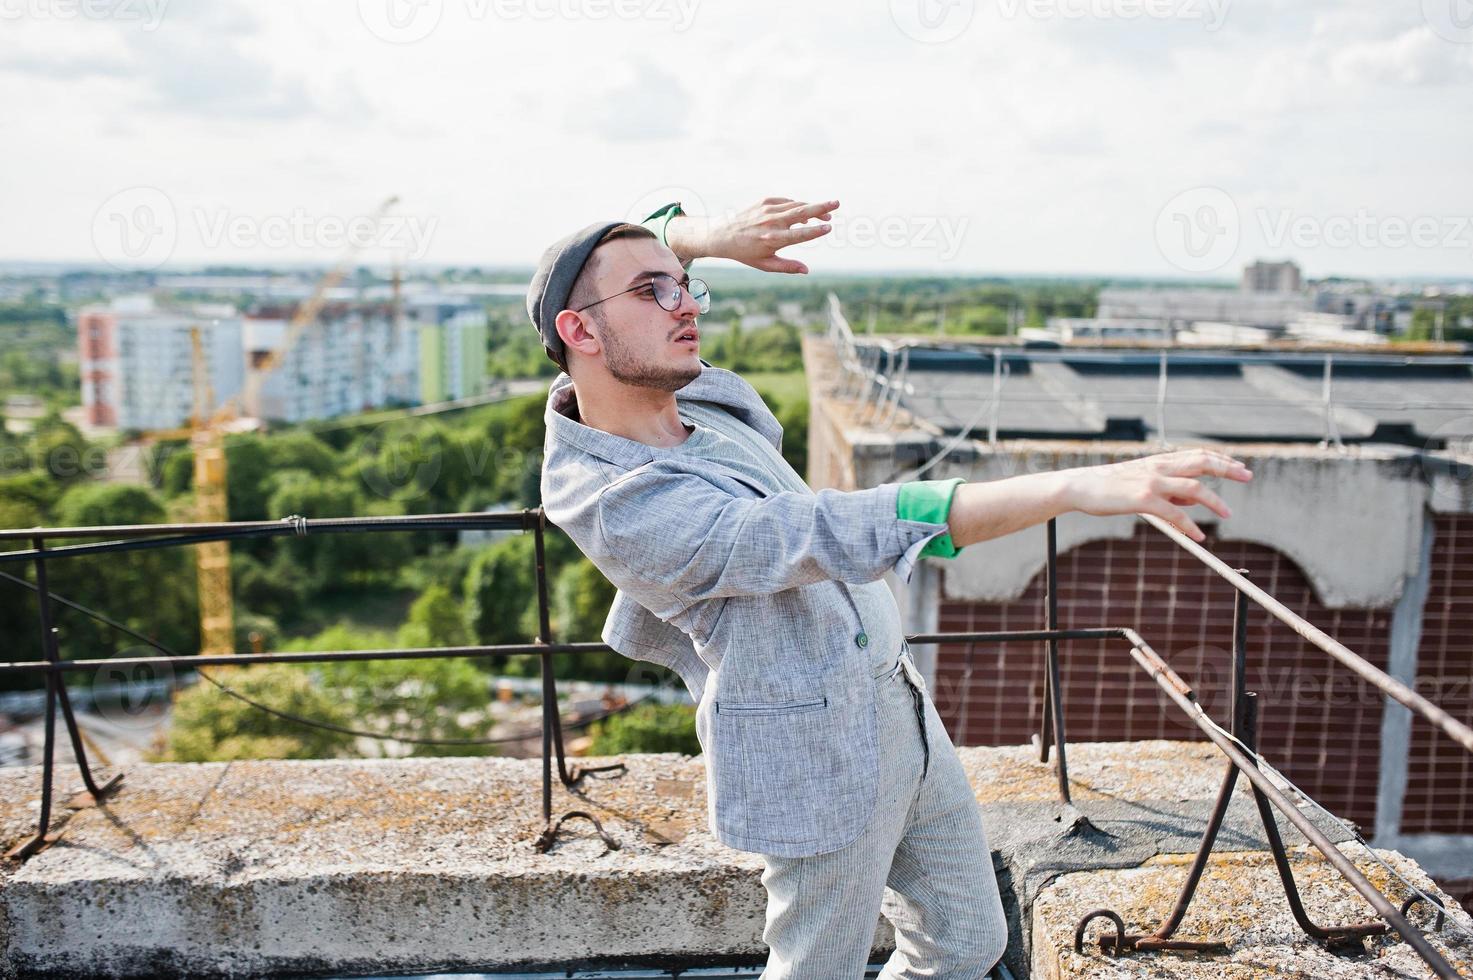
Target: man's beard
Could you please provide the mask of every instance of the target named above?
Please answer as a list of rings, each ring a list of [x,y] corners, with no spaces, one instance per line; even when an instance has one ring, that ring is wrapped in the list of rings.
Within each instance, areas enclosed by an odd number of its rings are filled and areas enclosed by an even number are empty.
[[[603,338],[605,349],[605,364],[609,372],[616,380],[629,385],[674,392],[683,388],[701,374],[702,366],[698,364],[694,369],[653,366],[640,362],[601,318],[594,314],[603,329]]]

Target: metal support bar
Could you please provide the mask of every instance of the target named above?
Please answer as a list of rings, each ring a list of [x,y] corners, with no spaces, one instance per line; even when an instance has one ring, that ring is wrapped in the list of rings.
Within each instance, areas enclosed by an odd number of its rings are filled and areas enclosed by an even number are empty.
[[[1164,519],[1143,513],[1141,517],[1170,537],[1214,571],[1302,637],[1387,695],[1422,716],[1469,752],[1473,752],[1473,728],[1459,721],[1403,683],[1393,678],[1290,610]]]
[[[1060,797],[1063,803],[1071,803],[1066,754],[1066,740],[1057,638],[1051,635],[1047,641],[1045,692],[1046,696],[1043,748],[1043,761],[1047,761],[1048,743],[1047,738],[1051,734],[1058,751],[1057,776]],[[1053,634],[1058,630],[1058,598],[1056,518],[1047,521],[1046,533],[1047,543],[1046,583],[1047,629]]]
[[[46,695],[43,752],[42,796],[36,836],[11,849],[5,856],[18,859],[25,859],[56,840],[58,835],[49,834],[53,796],[56,705],[60,704],[75,758],[80,770],[86,790],[96,802],[116,790],[122,779],[122,773],[117,774],[103,786],[98,786],[92,775],[79,729],[70,702],[65,684],[59,671],[49,669],[46,674]],[[47,573],[44,537],[38,535],[33,539],[35,568],[37,583],[38,616],[44,656],[48,665],[57,665],[60,660],[56,629],[52,622],[51,597]]]
[[[1188,716],[1237,766],[1248,780],[1313,844],[1353,887],[1376,911],[1421,957],[1441,980],[1464,980],[1440,952],[1430,945],[1424,935],[1406,919],[1335,844],[1277,787],[1258,769],[1256,762],[1243,752],[1231,738],[1206,721],[1189,687],[1167,667],[1134,630],[1126,629],[1125,633],[1133,644],[1131,654],[1156,680],[1159,686]]]
[[[534,843],[538,850],[544,852],[552,846],[563,822],[571,816],[584,816],[593,821],[607,844],[614,848],[619,847],[603,830],[596,819],[585,813],[574,811],[552,821],[552,759],[555,752],[560,781],[567,787],[575,786],[589,773],[607,771],[626,771],[626,766],[623,762],[597,767],[568,766],[564,745],[551,652],[544,649],[540,658],[543,703],[542,772],[542,810],[544,828]],[[536,592],[539,630],[538,642],[550,644],[552,640],[545,549],[545,518],[539,508],[539,520],[533,525]]]
[[[1346,952],[1364,953],[1363,937],[1384,934],[1387,928],[1384,923],[1361,923],[1342,926],[1322,927],[1313,922],[1304,908],[1272,808],[1263,793],[1255,784],[1252,788],[1254,798],[1276,868],[1292,913],[1297,923],[1306,934],[1331,950]],[[1245,710],[1243,743],[1256,753],[1258,742],[1258,709],[1256,696],[1250,696],[1244,705]],[[1249,757],[1257,771],[1256,760]]]

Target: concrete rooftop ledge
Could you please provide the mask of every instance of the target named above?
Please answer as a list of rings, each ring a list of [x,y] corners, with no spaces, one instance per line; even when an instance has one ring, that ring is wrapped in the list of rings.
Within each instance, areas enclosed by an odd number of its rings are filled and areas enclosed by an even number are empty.
[[[764,903],[760,857],[719,845],[707,830],[703,759],[664,754],[626,756],[627,774],[589,776],[575,794],[554,783],[554,812],[591,811],[621,845],[609,852],[587,821],[570,820],[549,854],[532,847],[541,827],[539,761],[490,758],[164,764],[131,766],[117,795],[99,807],[59,808],[61,840],[23,863],[0,870],[0,970],[23,976],[239,976],[290,973],[336,974],[615,966],[686,966],[760,962]],[[1238,964],[1260,976],[1428,976],[1415,954],[1399,942],[1376,941],[1376,957],[1333,960],[1339,972],[1306,972],[1292,964],[1311,947],[1294,928],[1262,843],[1257,815],[1242,782],[1218,840],[1222,860],[1207,875],[1180,934],[1234,942],[1231,959],[1165,954],[1072,960],[1072,925],[1085,910],[1111,904],[1135,931],[1150,931],[1170,909],[1186,860],[1194,850],[1226,764],[1213,747],[1201,743],[1143,742],[1070,745],[1073,807],[1057,803],[1054,773],[1027,747],[962,749],[961,754],[978,796],[1013,929],[1007,961],[1017,975],[1053,976],[1188,977]],[[1322,923],[1371,917],[1371,911],[1322,860],[1302,859],[1305,902]],[[0,827],[6,849],[35,832],[40,771],[29,768],[0,770]],[[76,770],[58,765],[58,804],[81,787]],[[875,959],[888,954],[887,925],[877,918]],[[1431,883],[1407,860],[1385,851],[1428,889]],[[1457,963],[1473,958],[1467,945],[1449,950]],[[1286,824],[1286,844],[1305,842]]]

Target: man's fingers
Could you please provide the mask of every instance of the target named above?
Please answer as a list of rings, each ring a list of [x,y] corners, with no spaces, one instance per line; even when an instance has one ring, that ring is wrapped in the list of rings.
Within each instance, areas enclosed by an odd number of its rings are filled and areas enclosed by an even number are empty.
[[[780,248],[789,245],[809,241],[828,234],[833,226],[825,224],[813,224],[773,232],[771,237],[777,243],[774,248]]]
[[[779,210],[775,217],[790,224],[805,222],[813,218],[826,218],[828,214],[838,206],[838,202],[833,200],[813,203],[801,202],[792,202],[789,207]]]
[[[1232,512],[1216,493],[1198,481],[1186,478],[1169,478],[1162,490],[1168,501],[1174,504],[1188,505],[1199,504],[1207,507],[1222,518],[1229,518]]]
[[[1164,471],[1174,476],[1196,476],[1206,474],[1225,477],[1243,482],[1250,480],[1252,473],[1245,464],[1235,458],[1215,450],[1203,447],[1163,454]]]
[[[1163,502],[1159,506],[1148,511],[1170,522],[1182,530],[1195,541],[1199,542],[1205,539],[1205,534],[1189,516],[1180,508]]]
[[[760,270],[777,273],[800,274],[807,274],[809,270],[805,264],[799,261],[775,256],[771,256],[756,261],[753,265]]]

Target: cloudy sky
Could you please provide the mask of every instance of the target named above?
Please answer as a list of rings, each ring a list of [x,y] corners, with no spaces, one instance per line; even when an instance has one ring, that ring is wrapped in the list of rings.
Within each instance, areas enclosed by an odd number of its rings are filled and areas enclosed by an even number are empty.
[[[722,215],[769,195],[842,201],[830,237],[797,253],[816,271],[904,269],[962,272],[1232,276],[1253,257],[1295,258],[1310,275],[1473,276],[1473,0],[425,0],[0,0],[0,122],[7,137],[0,182],[0,260],[56,260],[142,264],[333,262],[352,231],[365,239],[364,260],[524,266],[560,234],[596,219],[633,215],[678,198],[690,210]],[[369,223],[378,202],[399,195],[388,221]]]

